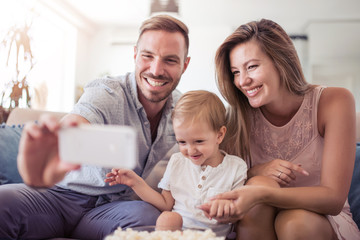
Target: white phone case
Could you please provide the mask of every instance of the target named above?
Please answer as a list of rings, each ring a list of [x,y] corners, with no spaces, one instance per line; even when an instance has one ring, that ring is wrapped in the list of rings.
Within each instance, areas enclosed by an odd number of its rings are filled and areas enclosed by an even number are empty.
[[[136,130],[129,126],[84,124],[76,127],[72,127],[61,129],[59,132],[59,151],[60,159],[71,163],[82,164],[95,165],[103,167],[116,168],[123,168],[134,169],[137,161],[137,137]]]

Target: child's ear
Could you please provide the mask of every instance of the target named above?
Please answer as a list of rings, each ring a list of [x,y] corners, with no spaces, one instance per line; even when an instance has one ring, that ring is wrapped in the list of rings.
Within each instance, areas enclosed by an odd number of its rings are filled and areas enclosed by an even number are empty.
[[[221,144],[222,140],[223,142],[224,136],[225,138],[226,130],[227,130],[225,126],[222,126],[218,132],[217,140],[217,144]]]

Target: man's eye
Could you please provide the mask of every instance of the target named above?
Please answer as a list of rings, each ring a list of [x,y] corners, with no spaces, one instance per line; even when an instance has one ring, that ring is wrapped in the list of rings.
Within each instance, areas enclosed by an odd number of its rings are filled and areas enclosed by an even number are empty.
[[[143,54],[145,55],[141,55],[145,58],[151,58],[152,56],[153,55],[149,55]]]
[[[171,64],[175,64],[178,62],[174,59],[168,59],[165,61]]]

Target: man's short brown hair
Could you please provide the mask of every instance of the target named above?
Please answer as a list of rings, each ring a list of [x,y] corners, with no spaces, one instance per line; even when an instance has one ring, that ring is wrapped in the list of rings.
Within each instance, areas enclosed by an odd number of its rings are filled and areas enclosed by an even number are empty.
[[[186,46],[186,55],[187,57],[189,46],[189,38],[188,36],[189,32],[187,26],[181,21],[171,16],[167,15],[157,15],[155,16],[150,18],[144,21],[141,26],[139,31],[139,35],[138,42],[144,32],[151,30],[162,30],[168,32],[180,32],[184,37],[185,42]]]

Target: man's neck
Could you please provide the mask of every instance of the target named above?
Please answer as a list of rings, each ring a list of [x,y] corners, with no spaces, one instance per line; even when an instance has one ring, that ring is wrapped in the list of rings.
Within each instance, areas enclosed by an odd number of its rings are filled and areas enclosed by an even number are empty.
[[[142,104],[147,115],[148,120],[151,121],[151,119],[154,119],[163,109],[166,102],[166,100],[165,100],[161,102],[150,102],[146,100],[144,102],[140,101]]]
[[[151,101],[144,97],[145,96],[140,93],[142,92],[138,92],[138,98],[144,109],[146,113],[148,120],[151,121],[151,119],[155,118],[162,110],[168,98],[158,102]]]
[[[157,136],[157,131],[161,117],[163,113],[164,105],[166,101],[163,103],[159,103],[143,104],[148,119],[150,123],[151,134],[152,142],[154,142]]]

